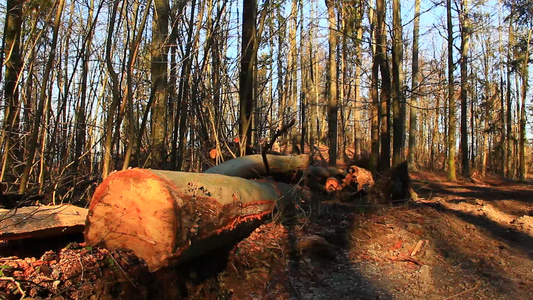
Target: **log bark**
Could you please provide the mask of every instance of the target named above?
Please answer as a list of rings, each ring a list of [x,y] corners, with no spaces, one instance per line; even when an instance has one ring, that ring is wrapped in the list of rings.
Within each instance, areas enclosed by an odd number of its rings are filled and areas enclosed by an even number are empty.
[[[0,209],[0,240],[10,240],[39,237],[49,237],[63,235],[73,233],[80,233],[84,231],[86,218],[88,209],[69,205],[58,205],[56,206],[31,206],[8,210],[9,209]]]
[[[240,177],[249,179],[258,178],[267,175],[267,171],[261,155],[249,155],[227,161],[221,164],[208,169],[203,173],[219,174]],[[289,177],[295,176],[298,171],[307,169],[309,162],[309,155],[292,155],[286,156],[270,155],[266,154],[269,166],[269,173],[272,175],[283,175]]]
[[[137,256],[145,261],[150,271],[155,271],[167,265],[193,257],[224,245],[229,245],[253,230],[272,212],[277,200],[283,195],[288,195],[292,185],[263,181],[255,181],[217,174],[193,173],[136,169],[132,169],[114,173],[101,183],[95,192],[90,205],[86,224],[85,239],[88,246],[102,246],[112,250],[121,249],[132,250]]]

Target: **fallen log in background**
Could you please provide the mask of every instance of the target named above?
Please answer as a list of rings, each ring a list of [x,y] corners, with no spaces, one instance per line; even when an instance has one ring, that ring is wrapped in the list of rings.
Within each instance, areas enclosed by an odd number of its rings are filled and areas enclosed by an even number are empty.
[[[99,185],[92,199],[86,224],[85,239],[88,246],[103,246],[109,249],[129,249],[146,262],[150,271],[155,271],[171,263],[196,256],[223,245],[228,245],[257,227],[266,215],[270,214],[281,195],[287,194],[293,186],[285,184],[262,181],[256,181],[216,174],[176,172],[140,169],[132,169],[112,174]]]
[[[213,173],[250,179],[255,178],[259,178],[265,176],[267,172],[261,155],[249,155],[230,160],[208,169],[203,173]],[[307,169],[309,164],[309,154],[283,156],[266,154],[269,165],[269,173],[272,175],[284,175],[288,177],[294,176],[298,171]]]
[[[70,205],[57,205],[55,206],[29,206],[9,210],[5,209],[0,209],[0,240],[10,240],[39,237],[49,237],[63,235],[73,233],[80,233],[84,231],[86,218],[88,209]]]

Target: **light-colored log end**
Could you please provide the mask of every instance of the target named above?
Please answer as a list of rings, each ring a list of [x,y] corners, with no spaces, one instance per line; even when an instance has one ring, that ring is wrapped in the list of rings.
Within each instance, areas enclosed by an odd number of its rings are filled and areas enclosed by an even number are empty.
[[[86,223],[85,239],[88,246],[100,246],[113,250],[127,249],[132,251],[140,258],[145,260],[151,271],[156,270],[168,264],[168,258],[175,251],[176,243],[176,232],[180,227],[177,223],[179,219],[175,196],[169,183],[148,170],[136,169],[131,169],[112,174],[101,183],[95,192],[91,202]]]

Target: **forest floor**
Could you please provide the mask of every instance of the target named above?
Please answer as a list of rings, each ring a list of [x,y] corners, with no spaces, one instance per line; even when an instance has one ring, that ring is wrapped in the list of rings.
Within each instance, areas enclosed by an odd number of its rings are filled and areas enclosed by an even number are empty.
[[[20,299],[22,294],[28,299],[52,298],[57,299],[357,299],[530,299],[533,294],[533,189],[531,183],[519,183],[490,178],[484,180],[447,182],[444,175],[420,171],[411,174],[413,188],[418,194],[418,199],[399,206],[381,206],[344,203],[334,200],[324,201],[321,216],[313,221],[303,213],[291,222],[271,221],[256,229],[252,234],[230,249],[221,249],[187,263],[152,274],[131,254],[83,246],[81,236],[67,237],[60,241],[38,240],[0,244],[0,299]]]

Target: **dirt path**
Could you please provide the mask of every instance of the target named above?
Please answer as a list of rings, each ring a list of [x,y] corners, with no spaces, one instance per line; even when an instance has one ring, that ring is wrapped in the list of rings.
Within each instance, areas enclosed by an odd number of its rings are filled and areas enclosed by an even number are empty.
[[[232,249],[221,249],[183,265],[150,274],[135,257],[125,253],[88,248],[73,243],[59,251],[49,251],[17,258],[0,257],[0,299],[20,299],[21,291],[28,297],[63,299],[530,299],[533,293],[533,190],[529,184],[520,184],[491,180],[481,183],[462,182],[450,183],[445,181],[443,176],[420,172],[413,174],[413,185],[419,196],[418,201],[400,206],[370,206],[353,203],[349,204],[327,201],[323,204],[321,217],[313,221],[301,212],[296,219],[285,219],[284,225],[279,222],[280,216],[273,216],[276,221],[264,224]]]

